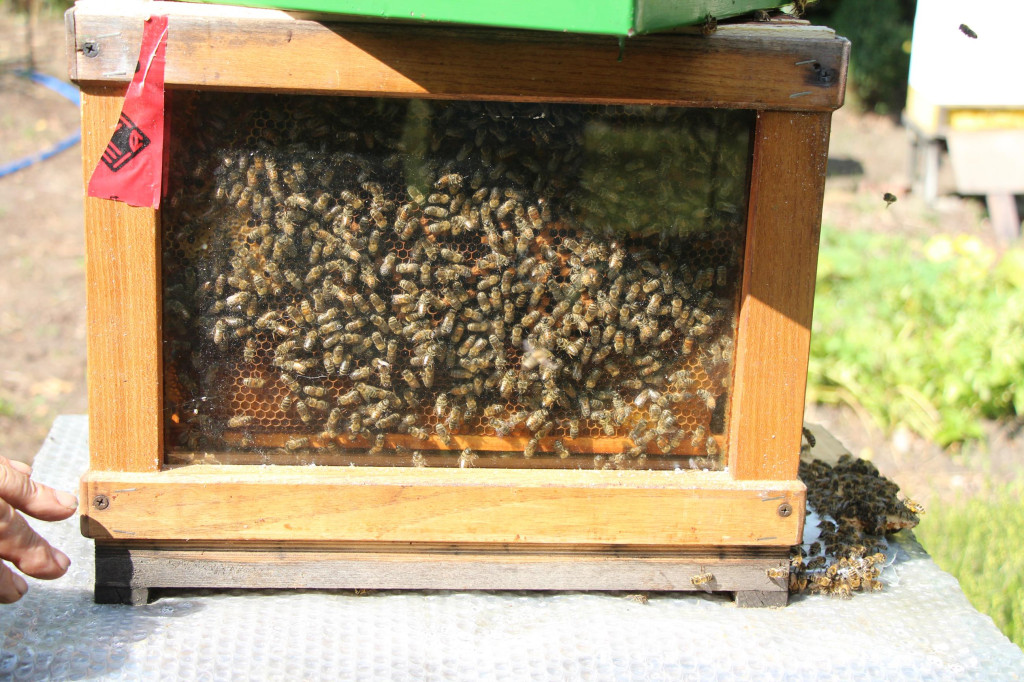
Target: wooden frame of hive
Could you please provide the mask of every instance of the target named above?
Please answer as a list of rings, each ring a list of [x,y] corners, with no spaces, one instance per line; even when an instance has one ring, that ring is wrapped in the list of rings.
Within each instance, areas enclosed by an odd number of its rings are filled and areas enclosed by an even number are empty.
[[[143,18],[151,11],[169,15],[166,87],[347,95],[721,107],[756,111],[742,286],[726,471],[702,472],[407,468],[193,465],[168,467],[163,460],[160,211],[94,198],[85,199],[89,324],[90,468],[81,483],[82,533],[97,540],[97,600],[144,602],[151,587],[254,587],[671,590],[734,591],[740,605],[785,604],[787,580],[767,577],[767,568],[787,566],[788,547],[801,539],[805,491],[797,476],[816,261],[831,112],[842,104],[849,43],[826,29],[796,23],[727,25],[708,37],[695,32],[628,38],[622,61],[615,38],[418,26],[323,23],[305,15],[212,5],[85,0],[67,13],[69,72],[82,89],[84,171],[87,178],[110,138],[138,50]],[[711,572],[711,583],[695,587],[691,577]]]

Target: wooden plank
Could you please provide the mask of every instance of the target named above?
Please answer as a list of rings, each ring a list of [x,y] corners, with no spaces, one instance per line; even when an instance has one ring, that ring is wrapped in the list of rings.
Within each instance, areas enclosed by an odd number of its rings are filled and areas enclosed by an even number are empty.
[[[472,434],[451,434],[449,445],[434,434],[423,440],[407,434],[390,433],[385,436],[384,448],[402,447],[414,450],[439,451],[456,454],[465,448],[471,448],[483,456],[489,452],[516,453],[522,460],[522,452],[531,438],[526,436],[510,435],[502,437]],[[565,440],[566,449],[575,454],[615,454],[624,452],[633,445],[633,441],[625,437],[579,437]],[[249,434],[239,431],[226,431],[223,435],[225,444],[238,445],[245,439],[255,448],[283,448],[294,435],[285,433],[263,433]],[[370,449],[373,444],[372,439],[364,437],[337,436],[333,439],[324,438],[321,434],[311,434],[309,438],[311,451],[299,456],[308,458],[323,455],[333,458],[329,452],[318,453],[317,449],[332,443],[344,448],[361,448]],[[654,442],[649,443],[645,450],[649,458],[672,458],[680,456],[706,455],[703,445],[698,449],[688,441],[668,453],[662,453]],[[243,463],[246,457],[262,458],[261,454],[231,453],[218,453],[219,462]],[[537,454],[555,452],[555,442],[564,439],[553,437],[538,439]],[[725,450],[725,435],[713,435],[720,452]],[[376,466],[391,466],[392,454],[377,458],[381,462]],[[579,466],[578,460],[571,466]]]
[[[799,481],[734,481],[723,472],[538,470],[335,467],[276,467],[196,465],[154,473],[90,472],[82,479],[83,533],[89,537],[169,540],[360,541],[613,544],[787,546],[799,541],[806,489]],[[781,504],[792,510],[786,517],[779,514]]]
[[[997,240],[1001,245],[1008,246],[1018,239],[1021,234],[1021,223],[1020,216],[1017,210],[1016,199],[1014,195],[1008,192],[989,192],[986,196],[986,205],[988,209],[991,223]]]
[[[787,606],[788,601],[788,591],[774,590],[776,591],[758,591],[750,590],[748,591],[737,591],[735,596],[736,600],[736,606],[740,608],[775,608]]]
[[[90,422],[90,467],[126,471],[157,471],[162,447],[161,343],[159,217],[153,209],[131,207],[121,202],[85,197],[87,304],[88,312],[87,369]],[[118,121],[126,85],[117,84],[87,84],[82,86],[83,175],[86,185]]]
[[[658,35],[629,38],[622,53],[616,38],[537,32],[359,23],[325,24],[302,15],[275,11],[185,3],[110,2],[103,0],[83,0],[74,8],[77,43],[93,42],[99,51],[93,58],[77,53],[77,77],[84,81],[126,81],[135,70],[143,18],[152,12],[169,14],[166,81],[169,86],[382,96],[535,101],[646,103],[800,110],[832,110],[842,105],[849,42],[816,28],[758,26],[749,30],[720,31],[710,35]]]
[[[768,578],[767,569],[788,566],[788,548],[722,557],[712,553],[687,552],[651,556],[616,553],[550,554],[541,550],[492,552],[467,550],[437,552],[426,549],[399,552],[375,551],[334,551],[330,547],[311,550],[296,549],[292,544],[250,547],[246,543],[185,545],[98,541],[96,547],[97,589],[202,588],[333,589],[551,590],[666,591],[746,591],[762,594],[787,593],[786,580]],[[709,573],[714,577],[705,586],[694,585],[693,577]]]
[[[729,469],[737,479],[796,479],[799,457],[816,267],[831,115],[771,111],[759,112],[756,125],[743,280],[735,359],[734,390],[730,428]]]
[[[802,458],[808,461],[818,459],[834,467],[841,456],[851,454],[847,448],[827,430],[819,424],[806,423],[805,427],[810,431],[816,442]]]
[[[671,470],[677,469],[721,470],[725,466],[721,458],[710,459],[705,456],[687,455],[654,455],[641,462],[633,458],[616,467],[610,457],[602,455],[599,462],[593,454],[581,453],[563,459],[552,453],[539,453],[530,458],[524,458],[521,452],[498,452],[474,451],[472,460],[460,464],[461,450],[419,450],[421,455],[414,463],[412,454],[385,450],[380,453],[370,454],[364,451],[335,452],[315,450],[291,452],[280,450],[272,452],[248,451],[191,451],[183,449],[171,449],[164,453],[164,465],[171,466],[198,464],[242,465],[329,466],[405,467],[409,466],[479,468],[553,469],[601,469],[606,465],[610,468]]]
[[[77,38],[75,27],[74,9],[67,9],[64,15],[65,25],[65,50],[66,66],[70,80],[74,81],[77,80],[77,72],[78,50],[76,42]]]

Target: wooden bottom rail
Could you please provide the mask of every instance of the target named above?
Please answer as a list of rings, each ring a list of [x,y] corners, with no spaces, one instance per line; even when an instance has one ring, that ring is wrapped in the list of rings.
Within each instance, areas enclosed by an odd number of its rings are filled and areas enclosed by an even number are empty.
[[[97,541],[96,546],[96,602],[146,604],[151,588],[368,589],[503,590],[688,591],[735,592],[738,606],[785,606],[788,594],[786,577],[769,578],[767,571],[788,566],[788,549],[770,548],[735,549],[728,552],[705,549],[670,552],[623,551],[552,552],[540,547],[509,550],[479,548],[395,546],[394,551],[325,545],[297,548],[290,544],[246,543],[140,543]]]

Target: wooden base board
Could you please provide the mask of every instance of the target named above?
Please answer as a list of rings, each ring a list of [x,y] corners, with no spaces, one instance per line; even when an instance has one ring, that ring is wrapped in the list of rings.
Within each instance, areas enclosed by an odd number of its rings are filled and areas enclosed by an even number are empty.
[[[785,606],[788,596],[788,577],[768,578],[768,569],[788,566],[788,548],[661,550],[627,550],[555,551],[545,548],[490,549],[478,547],[399,545],[389,550],[377,548],[281,544],[221,543],[211,544],[96,542],[96,578],[95,599],[97,603],[146,604],[150,588],[365,589],[496,590],[696,591],[735,593],[738,606]],[[705,584],[694,585],[696,577],[710,575]]]

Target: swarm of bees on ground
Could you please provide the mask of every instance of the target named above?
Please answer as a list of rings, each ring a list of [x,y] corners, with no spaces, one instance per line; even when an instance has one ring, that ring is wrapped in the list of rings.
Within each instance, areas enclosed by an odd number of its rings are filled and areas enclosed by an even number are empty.
[[[422,466],[440,449],[451,457],[450,466],[474,466],[482,453],[456,441],[464,434],[519,439],[522,458],[543,453],[563,461],[584,454],[598,468],[649,467],[651,458],[682,453],[706,468],[718,466],[731,375],[750,129],[744,112],[695,112],[669,108],[442,102],[180,93],[177,118],[192,128],[177,137],[164,233],[166,403],[172,441],[185,450],[266,448],[281,452],[335,452],[360,448]],[[597,455],[573,442],[579,437],[622,439],[621,453]]]
[[[790,591],[794,593],[808,592],[848,598],[855,591],[881,591],[883,584],[879,577],[886,564],[887,535],[916,526],[923,508],[914,501],[898,499],[899,487],[892,481],[880,475],[876,467],[868,461],[842,455],[834,467],[820,460],[801,461],[799,475],[807,487],[807,505],[819,515],[819,538],[808,547],[800,546],[793,549],[788,572]],[[782,577],[787,569],[779,569],[773,577]]]

